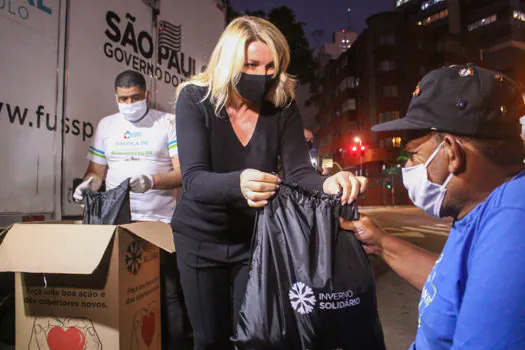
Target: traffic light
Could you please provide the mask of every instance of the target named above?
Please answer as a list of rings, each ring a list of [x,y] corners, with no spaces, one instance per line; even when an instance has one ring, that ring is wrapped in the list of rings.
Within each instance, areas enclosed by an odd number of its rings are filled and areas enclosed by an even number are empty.
[[[357,145],[356,147],[355,145],[351,147],[352,155],[352,156],[357,157]]]
[[[387,189],[391,189],[392,187],[392,183],[389,181],[386,182],[386,187]]]
[[[365,154],[366,147],[363,145],[361,145],[360,150],[360,154],[362,158]]]

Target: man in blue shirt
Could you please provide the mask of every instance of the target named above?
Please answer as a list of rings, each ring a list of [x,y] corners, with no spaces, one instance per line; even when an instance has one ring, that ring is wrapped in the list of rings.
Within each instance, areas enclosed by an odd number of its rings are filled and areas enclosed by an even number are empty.
[[[372,131],[408,130],[418,135],[405,146],[410,157],[403,171],[403,181],[414,204],[433,216],[455,218],[445,246],[441,254],[432,253],[386,233],[368,218],[363,216],[358,222],[342,221],[343,228],[353,230],[367,252],[382,257],[394,271],[422,292],[419,308],[419,324],[415,341],[410,348],[419,350],[460,349],[525,349],[525,174],[523,170],[524,148],[520,135],[519,118],[525,114],[521,92],[516,84],[504,75],[471,65],[442,68],[428,73],[416,88],[405,118],[373,126]]]

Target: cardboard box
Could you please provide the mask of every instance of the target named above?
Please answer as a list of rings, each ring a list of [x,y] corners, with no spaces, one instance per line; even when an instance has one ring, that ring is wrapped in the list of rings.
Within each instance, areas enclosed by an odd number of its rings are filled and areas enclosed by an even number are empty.
[[[16,224],[0,234],[0,271],[16,272],[15,284],[16,314],[16,349],[83,350],[119,349],[142,350],[161,350],[159,247],[173,253],[174,248],[171,228],[167,224],[158,222],[143,222],[119,226],[107,225],[90,225],[55,223],[51,224]]]

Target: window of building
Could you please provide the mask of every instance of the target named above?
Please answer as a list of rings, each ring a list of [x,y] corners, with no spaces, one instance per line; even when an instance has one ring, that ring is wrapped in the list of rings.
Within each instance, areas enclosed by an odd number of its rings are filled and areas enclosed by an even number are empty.
[[[379,65],[378,70],[384,72],[392,71],[396,69],[396,64],[394,61],[390,61],[386,60],[388,61],[382,61]]]
[[[412,0],[396,0],[396,7],[398,7]]]
[[[340,48],[345,49],[350,48],[352,44],[351,40],[343,38],[340,42],[339,45]]]
[[[488,17],[486,17],[467,26],[468,31],[472,31],[479,28],[487,25],[496,21],[497,19],[497,15],[495,14]]]
[[[428,0],[430,1],[426,1],[421,4],[421,10],[423,11],[436,4],[443,2],[445,0]]]
[[[382,96],[385,97],[394,97],[398,96],[398,87],[395,85],[386,85],[382,87]]]
[[[382,112],[378,113],[378,123],[381,123],[393,120],[399,119],[399,111],[389,111],[385,112]]]
[[[356,110],[356,99],[354,98],[350,98],[345,101],[342,106],[342,112],[344,113],[350,110]]]
[[[381,45],[385,45],[392,46],[396,44],[396,39],[395,35],[391,34],[389,35],[385,35],[380,37],[379,40],[379,44]]]
[[[402,138],[400,137],[393,137],[392,140],[392,147],[396,148],[400,148],[402,144]]]
[[[522,12],[517,10],[514,10],[513,13],[513,19],[519,20],[525,22],[525,13]]]
[[[428,17],[421,21],[418,21],[418,25],[427,25],[438,20],[448,17],[448,9],[447,9],[434,14]]]
[[[356,87],[356,78],[354,77],[347,77],[341,81],[336,90],[336,91],[339,90],[342,92],[347,89]]]
[[[346,78],[345,79],[346,83],[346,87],[349,88],[355,88],[356,86],[356,79],[353,77],[348,77]]]

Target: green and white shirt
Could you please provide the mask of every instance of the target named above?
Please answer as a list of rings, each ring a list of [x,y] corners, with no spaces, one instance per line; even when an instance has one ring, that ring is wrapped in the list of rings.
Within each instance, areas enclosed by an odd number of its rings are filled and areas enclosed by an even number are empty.
[[[119,185],[124,179],[138,175],[145,174],[149,175],[167,173],[173,169],[171,158],[177,156],[177,140],[175,128],[175,115],[151,109],[143,119],[135,123],[129,121],[118,113],[103,118],[98,124],[92,144],[89,149],[87,157],[90,161],[108,166],[106,181],[106,189],[111,189]],[[176,204],[177,190],[151,190],[144,193],[130,193],[132,220],[137,221],[163,221],[169,223]]]

